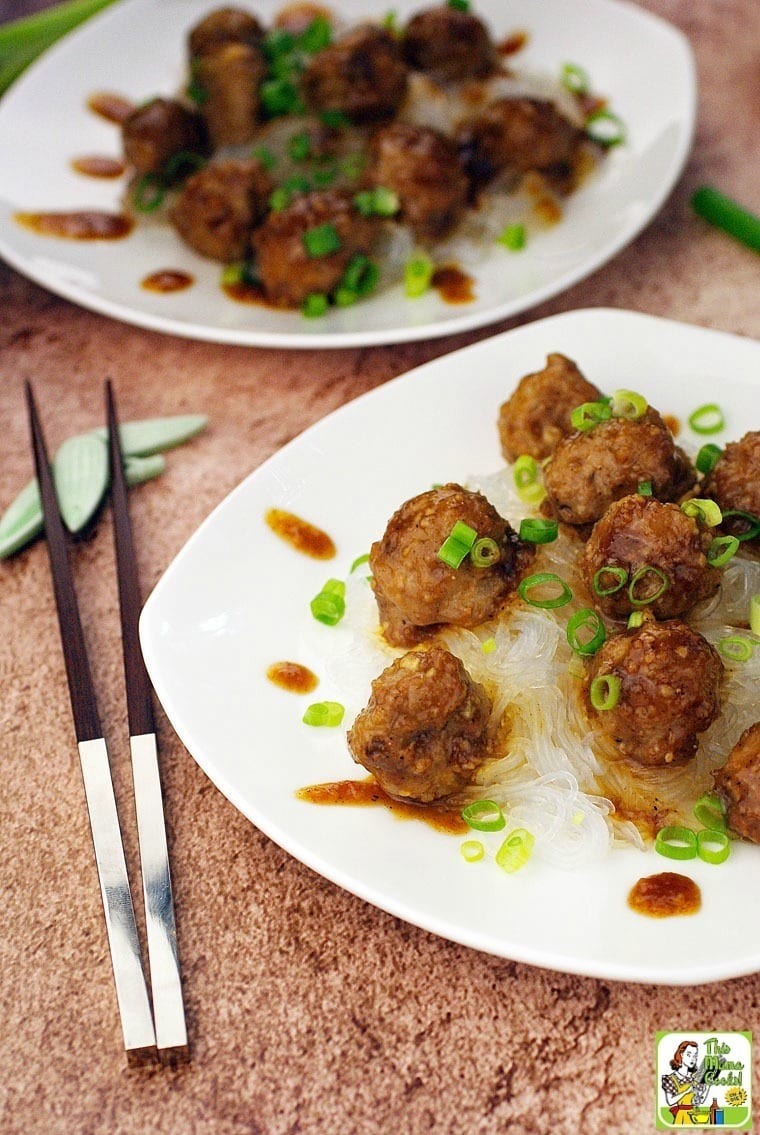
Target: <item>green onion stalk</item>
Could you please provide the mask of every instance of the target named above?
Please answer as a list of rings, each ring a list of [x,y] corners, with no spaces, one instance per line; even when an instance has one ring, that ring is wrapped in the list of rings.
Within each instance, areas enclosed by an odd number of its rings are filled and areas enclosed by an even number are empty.
[[[94,14],[113,3],[115,0],[66,0],[49,9],[24,18],[9,22],[0,27],[0,95],[2,95],[27,66],[58,40]]]

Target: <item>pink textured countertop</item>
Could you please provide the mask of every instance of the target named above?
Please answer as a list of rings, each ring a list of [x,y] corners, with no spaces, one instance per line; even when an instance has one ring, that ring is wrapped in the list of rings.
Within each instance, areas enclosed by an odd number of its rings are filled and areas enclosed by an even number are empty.
[[[3,932],[0,936],[0,1130],[5,1133],[144,1135],[288,1135],[292,1133],[496,1133],[644,1133],[653,1129],[654,1034],[663,1028],[759,1030],[760,975],[693,989],[637,986],[569,976],[484,955],[433,936],[365,904],[294,861],[240,815],[205,777],[160,715],[160,743],[192,1061],[182,1068],[132,1071],[125,1066],[44,547],[41,543],[0,566],[0,739]],[[586,281],[515,320],[461,336],[395,347],[304,353],[202,344],[144,331],[77,309],[0,265],[0,512],[31,476],[22,383],[33,377],[51,446],[100,422],[103,378],[113,378],[122,419],[189,413],[208,413],[210,429],[171,458],[166,474],[132,498],[143,588],[150,589],[197,526],[234,485],[281,445],[334,408],[424,361],[518,323],[572,308],[611,305],[760,338],[760,257],[696,220],[688,206],[690,192],[708,181],[760,212],[760,13],[756,0],[649,0],[643,6],[681,27],[693,45],[698,65],[699,113],[694,149],[684,175],[659,215],[636,241]],[[113,742],[118,796],[130,814],[130,782],[109,520],[75,560],[101,708]],[[4,0],[3,20],[40,7],[34,0]],[[128,834],[128,856],[135,862],[135,840]]]

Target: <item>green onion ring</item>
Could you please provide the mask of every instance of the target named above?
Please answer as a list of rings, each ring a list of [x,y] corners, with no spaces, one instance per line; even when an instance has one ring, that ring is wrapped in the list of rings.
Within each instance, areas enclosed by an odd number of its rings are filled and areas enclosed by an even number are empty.
[[[506,248],[511,251],[519,251],[525,247],[526,241],[526,232],[524,224],[514,223],[506,226],[497,238],[497,242]]]
[[[405,295],[409,298],[417,298],[429,290],[435,270],[434,261],[424,252],[418,251],[407,260],[404,266],[404,281]]]
[[[726,424],[723,412],[717,403],[707,403],[697,408],[688,418],[688,424],[695,433],[706,435],[717,433],[724,429]]]
[[[700,448],[695,461],[697,470],[705,475],[711,472],[721,457],[723,452],[721,448],[713,443],[707,443]]]
[[[681,509],[684,514],[695,519],[707,527],[716,527],[722,523],[723,516],[720,507],[714,500],[706,498],[704,499],[691,499],[686,501],[681,505]]]
[[[712,540],[706,556],[707,563],[713,567],[722,567],[730,561],[739,549],[740,543],[738,539],[734,536],[722,536],[717,537]]]
[[[310,607],[313,617],[325,625],[334,626],[340,621],[345,613],[345,585],[342,580],[330,579],[325,584],[321,591],[311,600]]]
[[[566,62],[562,67],[561,72],[561,80],[562,86],[572,94],[581,95],[587,94],[590,88],[590,80],[587,72],[580,66],[570,62]]]
[[[513,873],[525,865],[531,856],[535,840],[532,834],[524,828],[519,828],[513,830],[505,839],[495,855],[495,860],[498,866],[507,873]]]
[[[693,809],[695,818],[706,828],[715,831],[724,832],[726,828],[725,810],[723,802],[716,793],[704,793],[696,802]]]
[[[623,567],[612,565],[603,565],[594,575],[592,583],[594,592],[599,596],[605,596],[613,594],[622,589],[628,583],[628,572]],[[612,587],[602,587],[602,577],[603,573],[608,573],[615,577],[616,582]]]
[[[722,656],[728,660],[743,663],[747,662],[751,658],[754,649],[754,645],[750,639],[740,635],[729,635],[722,639],[717,644],[717,649]]]
[[[644,614],[642,610],[634,610],[629,616],[627,623],[627,629],[634,629],[643,625],[644,619]]]
[[[136,209],[142,213],[150,213],[159,208],[163,204],[165,195],[163,187],[156,174],[146,173],[140,177],[133,190],[133,202]]]
[[[457,521],[453,526],[450,533],[438,550],[437,558],[452,568],[458,569],[470,552],[477,538],[477,533],[475,529],[461,521]]]
[[[611,419],[612,414],[609,403],[604,401],[582,403],[571,411],[570,419],[573,429],[584,432],[592,429],[601,422]]]
[[[513,466],[512,474],[515,486],[519,489],[526,488],[535,483],[538,477],[539,467],[535,459],[530,454],[523,454],[518,456]]]
[[[638,495],[649,497],[653,495],[652,481],[650,480],[639,482],[637,489]]]
[[[645,565],[634,573],[629,582],[627,591],[629,600],[634,607],[644,607],[656,601],[669,587],[669,580],[665,573],[659,568],[652,565]],[[637,583],[648,575],[652,574],[659,578],[661,584],[659,588],[653,595],[642,598],[635,597],[635,588]]]
[[[655,850],[660,854],[669,858],[679,860],[689,860],[697,857],[697,836],[692,829],[679,825],[669,825],[659,830],[655,840]]]
[[[729,838],[726,832],[706,828],[696,833],[696,848],[698,856],[705,862],[716,865],[725,861],[729,856],[731,851]]]
[[[625,389],[619,389],[611,394],[610,407],[611,413],[613,417],[631,420],[637,420],[644,416],[648,408],[648,404],[645,398],[636,392]]]
[[[590,608],[583,608],[574,614],[568,622],[566,633],[568,642],[574,652],[583,656],[593,655],[603,644],[606,639],[606,630],[601,618],[597,612]],[[579,636],[581,630],[591,631],[591,637],[586,641],[582,641]]]
[[[589,688],[589,697],[593,708],[600,712],[605,712],[615,708],[619,701],[622,688],[622,683],[620,677],[614,674],[602,674],[593,678]]]
[[[302,720],[307,725],[314,726],[335,727],[341,724],[346,708],[339,702],[325,701],[310,704],[304,713]]]
[[[543,544],[552,542],[557,539],[559,531],[558,521],[554,520],[531,518],[525,518],[520,521],[519,537],[522,541],[535,544]]]
[[[544,572],[531,575],[522,580],[518,586],[518,591],[522,599],[533,606],[544,609],[555,609],[563,606],[572,600],[573,594],[567,583],[554,573],[548,572]],[[547,599],[536,599],[530,598],[529,593],[533,588],[543,585],[560,586],[560,594]]]
[[[462,818],[469,827],[482,832],[491,832],[503,829],[507,824],[500,806],[492,800],[482,799],[471,803],[464,807],[461,814]]]
[[[736,538],[741,542],[748,540],[755,539],[760,533],[760,517],[745,511],[739,510],[728,510],[722,514],[722,521],[724,522],[729,519],[738,518],[748,523],[751,527],[745,532],[736,534]]]
[[[474,566],[478,568],[487,568],[492,566],[499,562],[501,558],[501,551],[497,541],[489,537],[483,537],[475,541],[470,551],[470,559]]]
[[[349,574],[353,573],[362,565],[369,562],[370,558],[370,553],[366,553],[361,555],[354,560],[350,568]]]
[[[605,109],[601,109],[594,112],[586,119],[585,130],[587,136],[593,141],[606,148],[624,143],[626,139],[626,129],[622,120],[612,112]]]
[[[483,859],[485,853],[483,844],[477,840],[465,840],[461,845],[460,850],[463,858],[469,863],[476,862]]]

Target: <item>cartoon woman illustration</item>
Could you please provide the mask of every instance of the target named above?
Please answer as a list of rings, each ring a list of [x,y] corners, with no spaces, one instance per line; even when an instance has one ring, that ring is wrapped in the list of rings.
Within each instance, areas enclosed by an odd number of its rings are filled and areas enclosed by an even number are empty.
[[[672,1072],[662,1077],[661,1085],[676,1126],[692,1125],[691,1113],[693,1107],[702,1104],[708,1093],[708,1084],[699,1082],[697,1076],[698,1046],[696,1042],[687,1039],[679,1044],[670,1063]]]

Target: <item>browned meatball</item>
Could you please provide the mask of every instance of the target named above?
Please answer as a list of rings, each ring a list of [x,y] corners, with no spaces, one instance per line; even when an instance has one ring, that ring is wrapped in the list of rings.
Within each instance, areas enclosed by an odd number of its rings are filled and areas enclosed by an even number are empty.
[[[339,283],[351,259],[358,254],[369,255],[380,229],[380,221],[375,217],[364,217],[354,208],[351,194],[335,190],[312,193],[298,198],[285,209],[270,213],[265,221],[253,234],[253,247],[257,257],[258,274],[270,302],[280,307],[298,307],[311,293],[331,294]],[[308,250],[312,232],[320,229],[334,241],[336,250],[316,256]]]
[[[716,789],[726,805],[726,815],[728,827],[742,837],[755,843],[760,843],[760,720],[745,730],[731,751],[725,765],[713,774]]]
[[[387,187],[397,193],[400,203],[400,216],[413,230],[420,241],[434,241],[447,235],[454,227],[467,207],[468,180],[460,165],[458,151],[452,140],[435,130],[403,123],[396,123],[380,130],[373,139],[369,176],[374,184]]]
[[[268,175],[255,159],[211,163],[188,178],[172,210],[171,220],[185,242],[202,255],[226,263],[245,259],[249,251],[251,230],[265,214],[272,185]]]
[[[544,471],[544,483],[547,493],[544,510],[567,524],[579,526],[596,522],[614,500],[636,492],[641,483],[650,482],[653,496],[661,500],[676,500],[695,482],[695,472],[682,450],[674,444],[672,435],[658,412],[649,406],[640,419],[613,418],[601,422],[590,430],[575,433],[559,442]]]
[[[547,355],[546,367],[541,371],[523,376],[511,397],[500,408],[498,426],[502,452],[507,461],[512,462],[520,455],[527,453],[539,461],[549,456],[562,438],[574,432],[570,419],[572,410],[583,403],[598,401],[602,396],[598,388],[586,379],[573,361],[558,352]]]
[[[593,657],[588,678],[612,675],[620,682],[619,699],[612,709],[590,711],[602,732],[612,739],[621,755],[645,766],[665,766],[687,762],[696,752],[699,734],[708,728],[720,713],[720,692],[724,670],[719,654],[706,639],[679,620],[658,622],[651,620],[637,628],[610,637]]]
[[[188,38],[188,48],[191,58],[196,57],[227,43],[234,42],[258,46],[263,38],[264,32],[260,23],[250,12],[232,7],[223,7],[212,12],[193,27]]]
[[[494,70],[498,59],[496,49],[485,23],[475,15],[443,4],[417,13],[409,21],[403,33],[403,49],[405,58],[412,68],[425,72],[442,81],[457,81],[486,75]]]
[[[488,755],[488,724],[492,706],[486,691],[470,677],[460,660],[446,650],[435,646],[410,652],[395,660],[372,684],[372,692],[368,705],[357,717],[348,735],[348,743],[354,760],[368,769],[386,792],[393,796],[424,802],[441,799],[466,786]]]
[[[167,163],[174,155],[184,152],[207,154],[209,148],[206,128],[201,117],[178,102],[170,99],[157,98],[136,109],[126,118],[122,128],[122,137],[125,160],[138,174],[161,174]]]
[[[389,642],[398,646],[410,646],[432,633],[442,623],[471,628],[493,617],[517,584],[534,553],[533,547],[522,543],[510,526],[483,495],[452,483],[425,492],[405,502],[392,517],[381,540],[371,545],[370,564],[383,632]],[[478,538],[488,537],[498,544],[499,559],[489,567],[476,567],[468,556],[457,570],[441,560],[437,554],[459,520],[476,531]]]
[[[685,515],[678,505],[661,502],[652,497],[635,494],[624,497],[612,503],[594,528],[581,556],[581,569],[586,582],[595,592],[595,602],[601,611],[613,618],[627,618],[633,610],[644,607],[657,619],[669,619],[684,616],[698,603],[716,592],[720,583],[721,571],[707,563],[706,555],[712,542],[712,532],[700,526],[695,518]],[[615,574],[610,568],[625,572],[625,580]],[[599,572],[598,587],[594,587],[594,578]],[[614,587],[612,594],[599,594]],[[659,595],[647,604],[647,598]]]
[[[480,114],[463,124],[458,134],[465,166],[475,186],[485,184],[501,173],[521,174],[533,170],[548,173],[566,172],[583,137],[583,132],[562,115],[550,101],[525,97],[505,97],[495,101]]]
[[[703,485],[701,490],[702,496],[715,499],[723,512],[738,510],[760,519],[760,431],[747,432],[738,442],[731,442],[726,445],[721,456]],[[726,531],[739,535],[746,531],[748,526],[745,520],[728,518],[724,526]],[[750,543],[760,547],[760,537],[754,537]]]
[[[371,25],[360,25],[314,55],[302,76],[302,90],[310,106],[319,111],[340,111],[357,123],[391,117],[398,108],[406,95],[408,75],[397,40],[387,30]]]
[[[201,111],[214,147],[218,149],[226,146],[243,145],[251,141],[256,131],[260,100],[260,89],[267,72],[267,64],[260,48],[244,42],[226,42],[204,52],[193,63],[194,82],[203,93]]]

